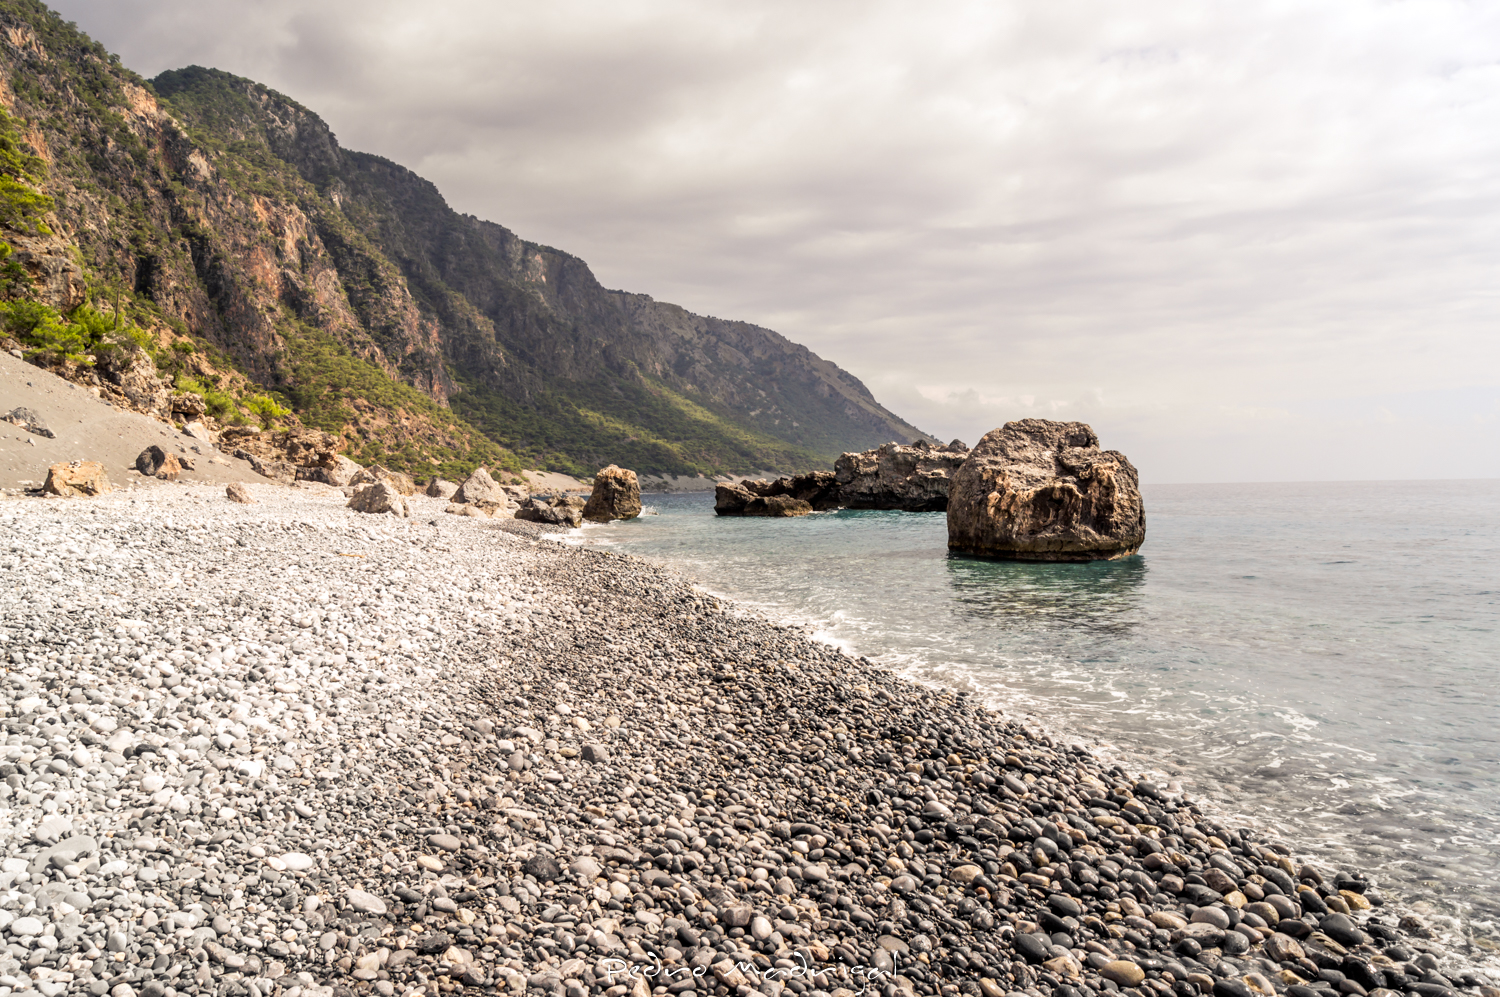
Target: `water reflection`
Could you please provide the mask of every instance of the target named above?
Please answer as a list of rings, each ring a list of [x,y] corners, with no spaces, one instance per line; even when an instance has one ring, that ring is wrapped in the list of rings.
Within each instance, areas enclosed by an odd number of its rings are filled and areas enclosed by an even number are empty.
[[[947,561],[948,580],[957,614],[982,625],[1001,625],[1004,631],[1025,633],[1027,640],[1035,639],[1039,631],[1057,631],[1059,636],[1076,637],[1079,631],[1098,637],[1120,638],[1133,632],[1142,622],[1141,601],[1148,570],[1146,559],[1138,555],[1118,560],[1075,563],[1049,563],[997,560],[950,554]]]

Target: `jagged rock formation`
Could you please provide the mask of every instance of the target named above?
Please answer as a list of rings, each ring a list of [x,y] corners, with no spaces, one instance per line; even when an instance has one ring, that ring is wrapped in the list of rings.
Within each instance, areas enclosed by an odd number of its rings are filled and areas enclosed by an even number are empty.
[[[969,450],[959,441],[955,440],[947,446],[934,446],[922,440],[908,446],[892,442],[862,453],[845,453],[835,464],[835,477],[839,486],[839,503],[846,507],[857,509],[897,509],[905,511],[942,511],[947,508],[951,476],[968,456]]]
[[[717,485],[715,493],[715,512],[721,516],[747,516],[794,517],[839,507],[838,486],[831,472],[820,471],[807,474],[770,480],[751,480]]]
[[[640,485],[634,470],[623,469],[611,464],[596,474],[591,494],[582,512],[582,519],[599,522],[636,518],[642,511]]]
[[[787,515],[781,504],[764,501],[774,497],[787,496],[808,506],[806,512],[828,510],[843,507],[858,509],[893,509],[916,512],[946,510],[952,473],[962,464],[969,449],[957,439],[945,447],[921,440],[909,446],[892,442],[861,453],[844,453],[837,461],[833,472],[823,471],[771,480],[743,481],[716,487],[716,512],[720,515]]]
[[[1077,561],[1118,558],[1135,553],[1145,540],[1145,518],[1136,469],[1122,453],[1100,450],[1096,434],[1084,423],[1023,419],[987,433],[953,477],[948,506],[949,549],[989,557],[1047,561]]]
[[[226,424],[284,403],[303,424],[337,434],[350,457],[407,471],[439,469],[455,481],[481,463],[516,471],[522,459],[572,473],[613,462],[664,475],[820,466],[844,451],[922,434],[879,405],[857,378],[768,329],[692,313],[642,295],[604,289],[581,259],[522,239],[501,226],[452,211],[432,184],[386,159],[344,149],[320,117],[286,96],[224,72],[192,67],[141,80],[34,0],[0,3],[0,72],[27,85],[6,90],[10,135],[36,151],[36,187],[55,203],[40,225],[2,232],[25,279],[0,279],[0,295],[35,299],[65,314],[83,305],[143,323],[156,342],[58,361],[68,375],[139,411]],[[0,328],[30,350],[30,332]],[[90,287],[113,289],[92,299]]]

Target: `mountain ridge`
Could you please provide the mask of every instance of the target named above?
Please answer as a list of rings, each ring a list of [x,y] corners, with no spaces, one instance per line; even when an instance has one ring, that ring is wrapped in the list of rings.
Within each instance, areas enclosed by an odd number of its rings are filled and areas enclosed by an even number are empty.
[[[0,102],[45,168],[26,182],[55,202],[38,229],[3,233],[31,283],[4,300],[34,299],[58,313],[51,334],[85,314],[98,319],[74,352],[48,347],[41,332],[7,317],[6,331],[30,351],[106,391],[122,391],[119,352],[134,355],[117,331],[132,325],[164,384],[152,389],[141,362],[131,361],[138,405],[171,410],[184,393],[209,397],[210,417],[291,419],[342,434],[350,454],[423,472],[444,466],[451,472],[482,462],[513,468],[526,464],[581,474],[611,462],[665,474],[808,469],[888,440],[929,438],[884,408],[857,378],[804,347],[753,323],[703,316],[641,294],[604,288],[577,256],[523,239],[502,225],[454,211],[433,183],[381,156],[344,149],[325,121],[297,101],[251,80],[200,67],[168,71],[147,82],[35,0],[0,0]]]

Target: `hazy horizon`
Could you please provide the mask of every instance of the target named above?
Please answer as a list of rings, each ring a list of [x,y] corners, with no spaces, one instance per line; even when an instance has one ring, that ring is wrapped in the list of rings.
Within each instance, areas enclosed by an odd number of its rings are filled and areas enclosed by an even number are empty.
[[[1260,2],[1228,8],[1183,8],[1154,0],[1123,13],[1077,3],[799,5],[763,2],[727,8],[680,3],[430,4],[416,17],[405,4],[65,0],[52,5],[145,76],[198,63],[271,85],[322,115],[346,147],[385,156],[433,181],[453,206],[585,259],[604,284],[772,328],[859,376],[882,403],[926,432],[972,444],[987,430],[1022,416],[1087,420],[1106,447],[1124,451],[1152,484],[1490,478],[1500,476],[1500,349],[1496,336],[1500,193],[1493,112],[1500,99],[1500,12],[1452,3],[1336,3],[1305,11]]]

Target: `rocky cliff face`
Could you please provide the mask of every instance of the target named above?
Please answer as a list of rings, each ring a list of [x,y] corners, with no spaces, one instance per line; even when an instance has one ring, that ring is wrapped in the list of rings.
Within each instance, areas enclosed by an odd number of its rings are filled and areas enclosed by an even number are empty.
[[[188,377],[269,392],[307,425],[340,434],[359,455],[420,471],[457,452],[503,467],[497,442],[535,463],[579,474],[611,461],[656,474],[807,468],[894,437],[907,441],[923,435],[879,405],[857,378],[767,329],[696,315],[646,297],[602,288],[583,261],[449,208],[434,185],[387,159],[343,149],[320,117],[290,98],[247,80],[193,66],[145,81],[33,0],[0,0],[0,99],[46,167],[38,186],[56,202],[45,232],[5,231],[30,276],[20,292],[66,314],[80,305],[113,306],[154,334],[154,356],[169,382]]]

